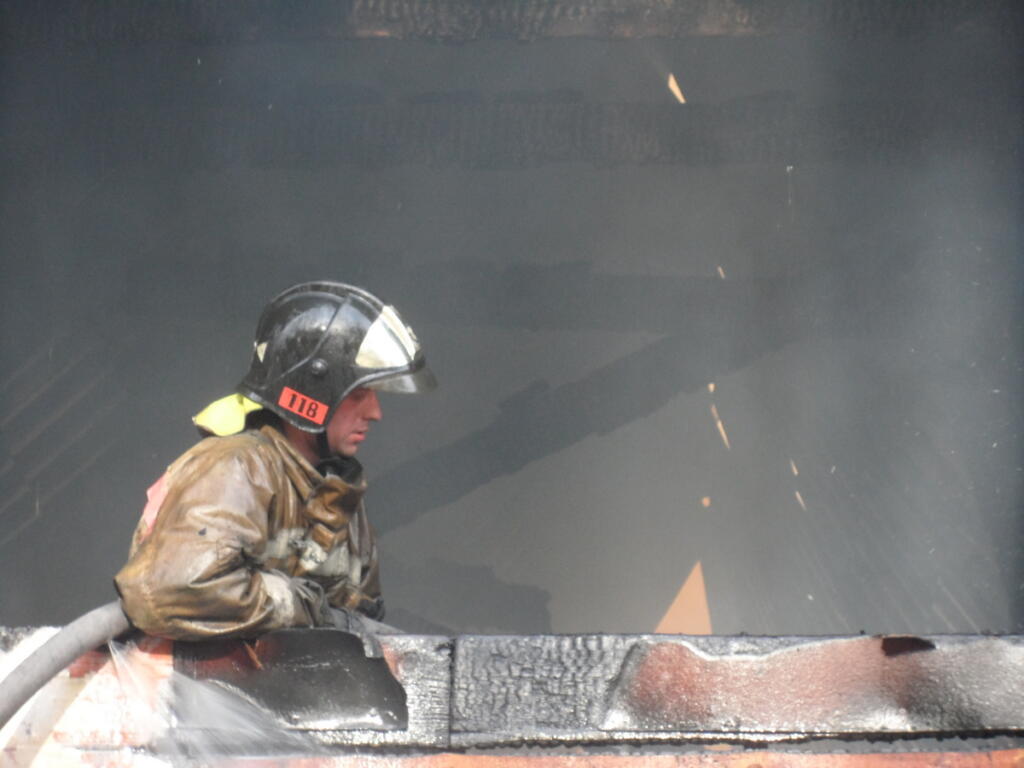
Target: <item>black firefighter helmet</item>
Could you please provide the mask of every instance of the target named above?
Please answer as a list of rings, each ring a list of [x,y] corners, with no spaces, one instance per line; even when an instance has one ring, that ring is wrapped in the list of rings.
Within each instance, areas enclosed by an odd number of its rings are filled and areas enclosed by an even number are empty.
[[[236,392],[268,409],[299,429],[314,433],[323,432],[336,406],[353,390],[362,386],[390,392],[415,393],[433,389],[436,383],[413,331],[401,318],[395,309],[363,289],[341,283],[324,281],[299,284],[278,295],[264,309],[257,328],[250,368]]]

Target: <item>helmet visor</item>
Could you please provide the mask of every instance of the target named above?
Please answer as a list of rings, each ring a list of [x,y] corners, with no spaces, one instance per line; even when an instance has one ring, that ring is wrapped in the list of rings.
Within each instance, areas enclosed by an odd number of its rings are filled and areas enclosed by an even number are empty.
[[[357,353],[355,364],[367,372],[362,378],[363,385],[381,391],[401,393],[417,393],[431,390],[436,387],[436,380],[432,372],[427,368],[415,334],[402,320],[392,306],[384,306],[367,331]]]
[[[437,385],[436,378],[429,368],[424,365],[417,370],[392,376],[369,382],[365,386],[371,389],[393,393],[408,394],[413,394],[425,392],[435,389]]]
[[[418,342],[412,331],[401,319],[392,307],[385,306],[366,332],[358,350],[355,360],[357,366],[368,369],[390,369],[411,366],[420,350]]]

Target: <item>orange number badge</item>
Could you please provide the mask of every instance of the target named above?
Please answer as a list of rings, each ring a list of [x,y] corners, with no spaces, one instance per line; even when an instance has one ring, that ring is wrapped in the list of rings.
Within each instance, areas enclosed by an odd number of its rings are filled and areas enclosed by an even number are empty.
[[[328,405],[300,393],[288,387],[284,387],[278,401],[279,406],[308,420],[318,425],[323,425],[328,411]]]

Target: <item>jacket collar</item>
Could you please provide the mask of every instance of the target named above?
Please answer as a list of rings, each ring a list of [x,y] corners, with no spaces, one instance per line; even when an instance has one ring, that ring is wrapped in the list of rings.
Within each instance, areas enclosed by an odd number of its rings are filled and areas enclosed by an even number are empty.
[[[366,482],[360,467],[357,477],[347,481],[331,474],[326,478],[294,447],[283,433],[268,424],[260,428],[259,433],[273,444],[284,460],[284,470],[303,499],[309,499],[318,488],[326,483],[333,485],[339,484],[361,495],[366,490]]]

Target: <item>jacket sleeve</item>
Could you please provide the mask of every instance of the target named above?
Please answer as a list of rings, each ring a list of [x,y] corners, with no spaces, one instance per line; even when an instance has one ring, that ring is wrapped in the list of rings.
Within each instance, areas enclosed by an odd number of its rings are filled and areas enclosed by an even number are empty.
[[[214,447],[178,462],[169,470],[167,492],[149,534],[138,538],[129,560],[114,579],[125,611],[134,625],[147,633],[179,640],[195,640],[226,636],[249,637],[280,627],[313,626],[321,622],[324,598],[318,585],[261,567],[267,544],[269,511],[275,500],[274,484],[264,458],[256,454]]]

